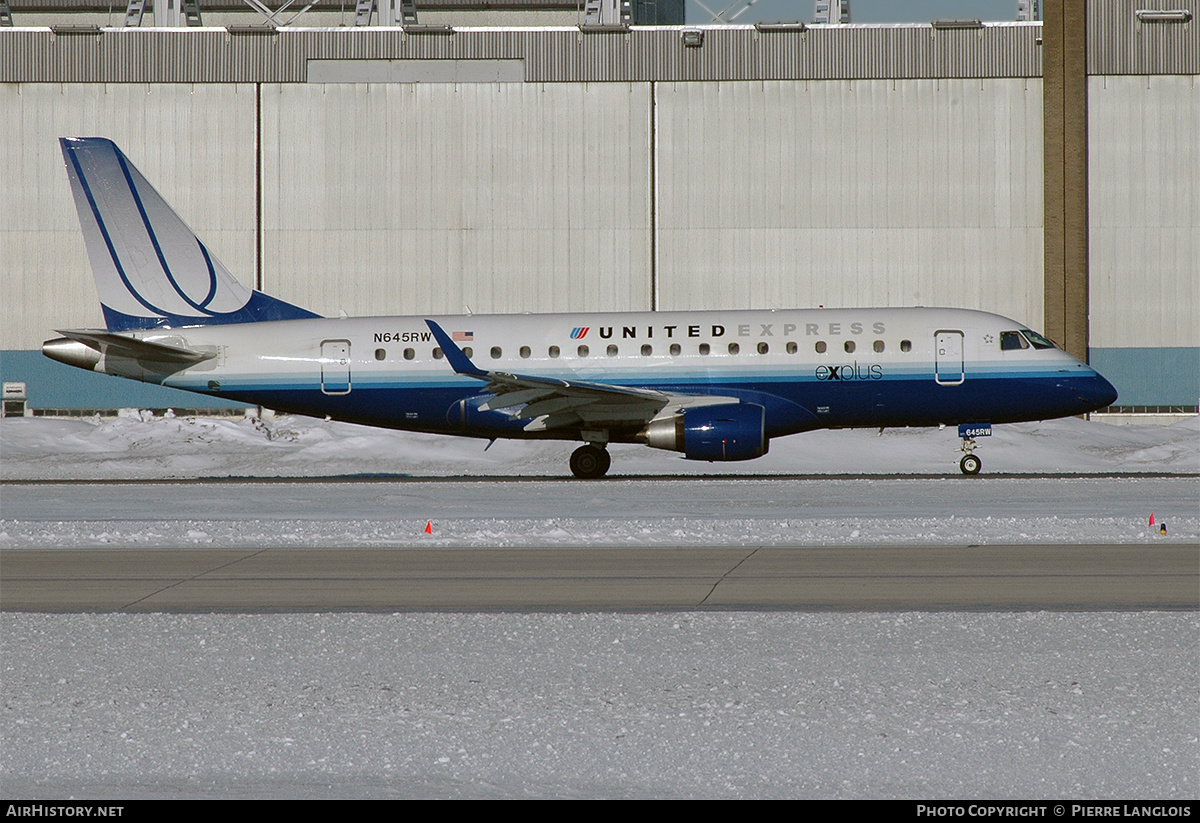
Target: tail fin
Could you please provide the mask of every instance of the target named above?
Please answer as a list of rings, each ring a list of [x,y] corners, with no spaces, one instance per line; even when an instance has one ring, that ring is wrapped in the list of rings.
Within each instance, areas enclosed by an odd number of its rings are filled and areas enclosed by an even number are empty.
[[[110,139],[99,138],[61,138],[60,143],[107,326],[110,331],[308,318],[320,316],[242,285],[210,252]]]

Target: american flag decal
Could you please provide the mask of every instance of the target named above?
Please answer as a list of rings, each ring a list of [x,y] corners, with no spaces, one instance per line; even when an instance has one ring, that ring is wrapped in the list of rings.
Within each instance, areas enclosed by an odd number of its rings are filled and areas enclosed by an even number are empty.
[[[451,339],[456,342],[469,342],[473,341],[473,331],[454,331],[451,335]]]
[[[590,329],[590,327],[575,327],[570,334],[571,339],[582,339],[586,336]]]

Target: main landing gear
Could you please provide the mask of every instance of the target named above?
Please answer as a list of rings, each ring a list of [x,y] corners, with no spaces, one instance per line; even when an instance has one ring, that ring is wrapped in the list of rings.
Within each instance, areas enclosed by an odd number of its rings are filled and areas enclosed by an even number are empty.
[[[605,448],[588,443],[580,447],[573,452],[570,459],[570,468],[575,477],[582,479],[598,479],[606,474],[611,464],[611,457]]]

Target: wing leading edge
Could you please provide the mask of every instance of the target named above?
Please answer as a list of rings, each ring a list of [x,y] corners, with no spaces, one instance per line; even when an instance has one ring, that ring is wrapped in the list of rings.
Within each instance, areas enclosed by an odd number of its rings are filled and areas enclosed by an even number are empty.
[[[516,419],[529,420],[524,429],[532,432],[564,427],[581,426],[596,428],[643,426],[663,415],[664,409],[671,408],[671,413],[686,408],[739,402],[737,398],[706,395],[685,395],[640,388],[483,370],[477,367],[437,323],[427,318],[426,322],[456,373],[486,382],[486,392],[496,396],[479,407],[481,411],[505,411]]]

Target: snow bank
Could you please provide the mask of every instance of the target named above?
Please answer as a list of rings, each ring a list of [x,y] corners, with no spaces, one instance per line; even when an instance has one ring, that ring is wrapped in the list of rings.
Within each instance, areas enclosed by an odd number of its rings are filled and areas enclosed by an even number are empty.
[[[422,476],[565,476],[573,443],[499,440],[485,452],[486,441],[383,430],[300,417],[259,419],[150,417],[133,415],[105,421],[10,417],[0,421],[0,479],[56,479],[246,477],[292,477],[382,474]],[[725,464],[688,461],[673,453],[636,446],[613,445],[613,475],[764,474],[943,474],[956,472],[960,450],[955,428],[870,431],[818,431],[772,440],[769,454],[757,460]],[[1147,472],[1200,473],[1200,418],[1193,417],[1171,426],[1121,426],[1077,419],[995,426],[994,436],[977,441],[986,472]]]

